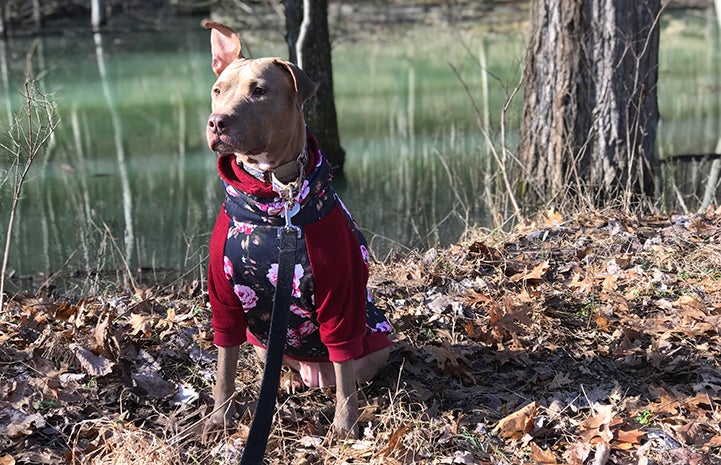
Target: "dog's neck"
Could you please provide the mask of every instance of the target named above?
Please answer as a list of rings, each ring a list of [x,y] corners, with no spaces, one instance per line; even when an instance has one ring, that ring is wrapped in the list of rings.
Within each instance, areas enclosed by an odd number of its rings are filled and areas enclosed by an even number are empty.
[[[299,177],[300,173],[297,167],[297,162],[302,159],[306,151],[307,140],[305,123],[301,120],[301,124],[293,126],[286,138],[280,138],[267,146],[264,152],[257,154],[251,154],[235,153],[236,163],[253,176],[268,183],[272,173],[279,180],[284,183],[293,181]]]
[[[269,165],[262,163],[257,164],[253,163],[249,163],[236,156],[236,163],[244,169],[248,173],[254,177],[264,182],[270,183],[272,180],[272,175],[275,175],[276,179],[285,184],[292,182],[300,177],[301,170],[305,165],[304,161],[307,157],[305,147],[296,157],[291,160],[274,167],[270,167]]]

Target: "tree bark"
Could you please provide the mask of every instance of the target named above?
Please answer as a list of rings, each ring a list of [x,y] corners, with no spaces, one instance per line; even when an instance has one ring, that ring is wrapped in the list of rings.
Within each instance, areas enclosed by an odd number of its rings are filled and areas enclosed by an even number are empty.
[[[525,181],[521,186],[521,193],[527,194],[534,190],[538,200],[564,197],[569,194],[584,195],[598,205],[624,194],[640,194],[653,195],[655,189],[652,171],[655,161],[655,142],[658,117],[657,92],[660,0],[640,0],[630,3],[625,0],[533,0],[531,5],[532,25],[524,71],[525,92],[519,149],[519,156]]]
[[[286,38],[288,45],[290,59],[300,66],[303,70],[319,87],[315,97],[306,103],[305,108],[306,121],[318,140],[326,156],[338,175],[342,172],[345,159],[345,152],[340,143],[334,98],[332,64],[327,15],[328,7],[328,0],[284,0],[286,16]]]

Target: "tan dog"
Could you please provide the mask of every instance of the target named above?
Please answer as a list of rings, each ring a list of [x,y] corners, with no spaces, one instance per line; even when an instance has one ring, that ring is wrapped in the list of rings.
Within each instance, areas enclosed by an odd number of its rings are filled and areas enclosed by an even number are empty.
[[[222,158],[232,156],[239,167],[263,174],[294,163],[306,146],[306,129],[302,111],[303,103],[315,93],[316,85],[294,64],[279,58],[246,59],[242,57],[240,41],[231,29],[223,25],[206,21],[204,27],[211,29],[212,67],[218,78],[212,89],[212,113],[208,120],[207,135],[209,147]],[[317,377],[324,385],[336,385],[336,405],[333,429],[340,434],[358,433],[357,421],[358,417],[356,383],[369,381],[386,361],[390,350],[386,344],[380,348],[355,359],[314,364]],[[204,431],[210,431],[229,424],[235,412],[232,397],[235,391],[235,373],[240,349],[235,342],[219,344],[216,336],[219,353],[216,384],[214,390],[215,411],[205,424]],[[284,362],[293,369],[303,370],[303,362],[287,357]],[[213,310],[216,335],[223,330],[216,325],[216,308],[226,304],[216,296]],[[211,295],[222,280],[213,281],[212,276],[208,281]],[[256,306],[256,301],[246,297],[245,307]],[[264,360],[265,352],[262,347],[256,347],[259,357]],[[295,179],[299,173],[295,168],[288,179]],[[295,389],[295,383],[284,386],[290,391]],[[211,267],[213,266],[212,239],[211,241]],[[233,335],[226,340],[235,340]]]

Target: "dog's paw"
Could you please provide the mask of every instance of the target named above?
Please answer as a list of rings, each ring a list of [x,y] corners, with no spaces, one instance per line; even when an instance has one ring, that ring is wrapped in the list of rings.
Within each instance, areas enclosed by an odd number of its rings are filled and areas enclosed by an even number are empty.
[[[284,373],[281,378],[280,383],[280,388],[287,394],[294,394],[298,392],[305,390],[305,385],[300,374],[297,372],[291,370]]]
[[[360,428],[355,419],[344,417],[340,418],[336,416],[332,425],[330,433],[332,439],[359,439]]]
[[[211,439],[232,429],[234,422],[234,418],[236,411],[235,403],[231,397],[223,401],[222,399],[218,399],[211,414],[206,418],[202,425],[202,430],[201,434],[204,439]]]

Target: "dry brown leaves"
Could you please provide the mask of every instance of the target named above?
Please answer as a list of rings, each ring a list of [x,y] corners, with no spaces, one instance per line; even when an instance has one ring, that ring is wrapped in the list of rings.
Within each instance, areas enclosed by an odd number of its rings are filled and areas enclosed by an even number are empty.
[[[377,265],[372,280],[373,293],[396,327],[396,343],[388,365],[370,385],[362,387],[361,440],[331,441],[325,439],[333,411],[333,393],[316,390],[282,398],[268,452],[269,463],[280,464],[618,464],[721,464],[721,357],[721,209],[703,214],[668,218],[630,218],[615,214],[579,216],[569,219],[552,210],[509,234],[477,235],[462,244]],[[147,290],[70,301],[44,295],[17,295],[0,318],[0,463],[237,463],[250,414],[239,417],[241,428],[204,444],[192,431],[207,409],[214,361],[205,300],[192,287],[172,293]],[[239,396],[243,405],[253,405],[258,376],[253,359],[243,358]]]

